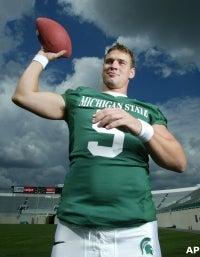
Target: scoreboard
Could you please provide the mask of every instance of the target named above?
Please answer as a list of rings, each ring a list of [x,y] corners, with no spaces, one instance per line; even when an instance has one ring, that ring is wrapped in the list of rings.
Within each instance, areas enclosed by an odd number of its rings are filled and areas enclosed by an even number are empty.
[[[27,186],[11,186],[12,193],[16,193],[33,194],[61,194],[62,192],[62,186],[57,187],[51,186],[43,187]]]

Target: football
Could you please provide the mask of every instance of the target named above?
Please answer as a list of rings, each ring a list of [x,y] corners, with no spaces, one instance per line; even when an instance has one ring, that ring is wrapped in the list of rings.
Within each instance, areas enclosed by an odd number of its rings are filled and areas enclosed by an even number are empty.
[[[61,57],[63,57],[67,58],[71,56],[72,52],[72,45],[70,37],[67,31],[62,25],[55,21],[51,19],[47,18],[37,18],[36,21],[36,34],[41,44],[45,51],[56,53],[62,50],[66,50],[66,53]]]

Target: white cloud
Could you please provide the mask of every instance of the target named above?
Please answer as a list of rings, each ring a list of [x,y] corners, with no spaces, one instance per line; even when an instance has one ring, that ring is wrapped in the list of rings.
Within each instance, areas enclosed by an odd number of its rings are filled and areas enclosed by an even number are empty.
[[[25,0],[27,1],[21,0],[14,0],[16,1],[8,0],[1,0],[0,17],[0,24],[4,24],[8,21],[11,21],[16,19],[20,19],[22,15],[29,13],[31,9],[34,5],[35,4],[35,0]]]
[[[178,98],[169,100],[169,101],[162,105],[160,105],[160,109],[161,109],[168,119],[168,126],[170,130],[176,137],[181,143],[184,149],[188,162],[186,171],[182,174],[179,174],[160,169],[157,165],[151,163],[153,185],[160,189],[161,188],[172,188],[188,186],[194,185],[198,184],[199,178],[200,165],[199,158],[199,151],[200,139],[199,135],[200,119],[198,118],[199,114],[200,106],[200,97],[192,98],[182,98],[184,99]]]
[[[8,188],[12,185],[12,181],[9,176],[7,172],[7,170],[1,168],[0,171],[0,188]]]
[[[5,76],[0,82],[0,116],[2,117],[2,121],[0,124],[0,173],[1,181],[4,181],[4,186],[10,186],[13,184],[19,185],[23,183],[40,185],[42,183],[47,185],[50,183],[62,183],[63,181],[64,174],[67,170],[68,162],[67,156],[68,148],[67,144],[68,140],[68,131],[65,123],[61,121],[56,121],[46,120],[36,116],[14,105],[11,100],[18,78],[15,77],[9,78]],[[41,87],[51,91],[51,87],[47,85],[45,80],[41,79]],[[53,175],[53,169],[57,172]],[[44,178],[41,181],[41,179],[42,173]],[[49,173],[51,176],[47,177]],[[2,182],[0,186],[3,187]]]
[[[200,71],[200,58],[198,53],[200,52],[200,34],[198,33],[200,22],[199,10],[200,6],[200,2],[197,0],[190,2],[185,2],[180,5],[180,1],[157,1],[115,0],[105,1],[91,0],[60,0],[57,2],[61,4],[66,8],[62,9],[69,14],[79,16],[81,21],[85,21],[93,23],[108,35],[116,38],[120,41],[127,44],[139,53],[147,51],[148,49],[157,47],[167,54],[172,61],[176,61],[180,67],[179,68],[179,74],[185,74],[188,70],[190,71],[194,64]],[[166,71],[162,72],[167,76]],[[160,69],[162,70],[162,65],[160,65]]]
[[[79,86],[86,86],[90,87],[95,88],[98,90],[101,90],[101,81],[102,60],[98,58],[94,57],[84,57],[80,59],[74,59],[73,61],[74,73],[71,75],[67,75],[66,81],[65,81],[58,87],[57,88],[57,92],[58,92],[62,93],[64,88],[76,88]]]
[[[11,50],[14,50],[22,41],[22,28],[20,23],[20,19],[25,15],[26,15],[30,14],[33,8],[35,1],[33,0],[17,0],[13,1],[7,0],[1,0],[0,17],[0,36],[1,40],[0,57],[0,64],[2,64],[3,60],[3,55]],[[15,33],[13,33],[10,29],[8,25],[11,21],[15,21]]]

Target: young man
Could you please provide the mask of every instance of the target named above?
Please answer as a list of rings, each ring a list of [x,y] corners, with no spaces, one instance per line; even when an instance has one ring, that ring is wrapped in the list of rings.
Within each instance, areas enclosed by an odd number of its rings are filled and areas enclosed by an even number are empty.
[[[124,257],[161,256],[157,232],[156,211],[152,200],[149,176],[148,155],[163,168],[183,173],[186,165],[186,159],[181,145],[168,130],[166,118],[155,105],[128,98],[127,91],[129,80],[135,77],[135,62],[133,54],[129,49],[122,45],[116,44],[108,50],[105,56],[102,72],[103,84],[101,93],[90,88],[80,87],[74,90],[68,90],[62,95],[49,92],[39,92],[38,87],[38,79],[45,66],[48,62],[56,59],[62,55],[63,51],[56,54],[39,51],[20,79],[12,100],[18,105],[36,114],[49,119],[63,119],[67,122],[69,129],[69,149],[70,171],[66,176],[60,205],[58,209],[58,217],[59,221],[55,236],[55,242],[52,252],[52,257],[92,257],[96,256],[107,257]]]

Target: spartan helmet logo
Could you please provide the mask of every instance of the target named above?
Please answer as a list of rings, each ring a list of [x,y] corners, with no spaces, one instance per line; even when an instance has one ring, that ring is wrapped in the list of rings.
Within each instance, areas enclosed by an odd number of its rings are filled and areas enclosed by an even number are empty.
[[[154,256],[153,249],[150,243],[151,239],[147,237],[145,238],[141,241],[140,246],[142,253],[142,255],[149,256]]]

